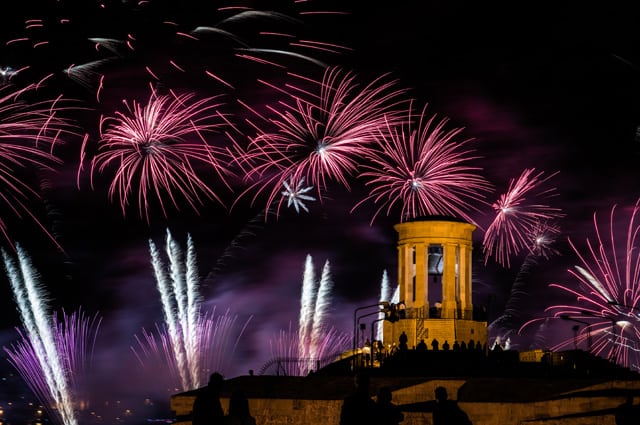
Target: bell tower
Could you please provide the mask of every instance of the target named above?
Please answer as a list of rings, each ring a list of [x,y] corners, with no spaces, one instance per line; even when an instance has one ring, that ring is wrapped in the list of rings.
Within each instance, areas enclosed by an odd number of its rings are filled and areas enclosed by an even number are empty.
[[[434,338],[441,348],[445,340],[451,347],[455,341],[467,343],[471,340],[485,345],[487,341],[487,323],[485,318],[475,317],[472,296],[472,236],[475,225],[451,217],[425,217],[397,224],[393,227],[398,233],[398,274],[399,300],[405,305],[405,317],[394,323],[385,322],[383,336],[385,345],[398,341],[400,334],[404,331],[408,337],[408,348],[415,347],[422,339],[431,350]]]

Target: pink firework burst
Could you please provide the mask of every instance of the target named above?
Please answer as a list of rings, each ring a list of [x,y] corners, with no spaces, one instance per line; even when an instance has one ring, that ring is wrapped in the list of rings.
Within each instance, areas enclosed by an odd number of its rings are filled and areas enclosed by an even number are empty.
[[[391,121],[386,122],[384,127],[378,127],[375,149],[370,149],[363,153],[371,162],[362,166],[363,170],[359,175],[370,189],[369,195],[357,204],[354,209],[370,200],[379,206],[373,216],[372,223],[382,211],[388,216],[394,208],[399,205],[401,221],[425,215],[455,215],[473,223],[467,212],[475,209],[474,204],[483,203],[484,195],[492,186],[478,173],[480,169],[469,165],[470,161],[477,158],[466,146],[472,139],[460,138],[461,128],[447,129],[448,119],[437,120],[435,115],[427,117],[426,104],[420,113],[416,124],[412,111],[407,120],[400,126]]]
[[[71,121],[63,116],[63,112],[70,107],[65,99],[59,98],[33,101],[31,96],[36,96],[39,85],[32,84],[22,88],[16,88],[10,84],[0,85],[0,203],[3,214],[12,214],[20,219],[29,218],[61,249],[55,239],[33,212],[31,201],[40,199],[39,191],[32,184],[33,178],[37,171],[55,170],[62,161],[54,152],[55,146],[63,142],[65,137],[73,135],[76,128]],[[7,223],[0,214],[0,232],[11,244]]]
[[[355,74],[336,67],[326,68],[322,82],[314,82],[319,89],[319,94],[311,95],[307,92],[303,93],[315,99],[309,101],[293,94],[294,104],[280,103],[281,109],[269,108],[276,118],[266,120],[274,127],[272,131],[265,131],[255,126],[259,133],[251,141],[240,163],[247,169],[247,181],[252,182],[243,194],[256,189],[252,202],[263,192],[267,193],[267,208],[277,203],[276,216],[287,197],[281,195],[286,182],[299,182],[304,180],[317,191],[317,200],[322,201],[322,193],[331,181],[338,183],[349,189],[348,177],[354,175],[365,152],[370,149],[380,131],[387,122],[396,123],[401,119],[400,112],[405,101],[401,96],[407,90],[397,87],[397,81],[387,79],[388,75],[380,76],[363,87],[358,82]]]
[[[150,203],[152,196],[157,200],[164,216],[167,217],[167,203],[180,210],[180,199],[185,200],[190,207],[197,212],[205,199],[213,199],[223,204],[222,200],[204,179],[200,177],[200,173],[217,175],[222,184],[228,187],[226,179],[234,173],[227,166],[229,159],[226,147],[209,143],[205,136],[218,131],[228,123],[218,108],[222,105],[217,97],[197,98],[191,93],[176,95],[152,95],[148,103],[142,105],[135,101],[131,103],[124,101],[126,112],[116,112],[115,116],[103,118],[101,122],[101,139],[98,147],[99,151],[92,160],[91,175],[98,171],[102,173],[111,172],[112,178],[109,189],[109,196],[112,201],[117,198],[124,216],[133,196],[136,195],[140,216],[150,221]],[[197,163],[205,165],[204,169],[195,168]]]
[[[640,371],[640,254],[637,247],[640,242],[640,225],[638,217],[640,213],[640,205],[637,201],[634,206],[627,211],[628,221],[624,228],[620,227],[624,221],[616,217],[616,206],[611,208],[608,229],[600,228],[595,212],[593,218],[595,233],[595,240],[586,239],[586,248],[581,249],[569,239],[569,243],[579,260],[579,264],[567,271],[578,283],[574,285],[551,283],[550,287],[557,288],[575,299],[575,305],[563,304],[553,305],[544,310],[549,316],[532,320],[523,325],[520,331],[533,324],[552,319],[563,319],[579,322],[585,325],[575,337],[564,340],[551,349],[557,350],[573,345],[582,345],[595,354],[609,359],[625,367]]]
[[[485,265],[491,256],[494,256],[496,261],[503,266],[510,267],[510,257],[519,253],[523,250],[536,250],[535,241],[543,223],[551,223],[564,216],[561,210],[548,205],[542,202],[555,195],[555,187],[544,187],[547,182],[558,173],[554,173],[545,177],[543,172],[538,172],[533,168],[524,170],[518,178],[511,180],[507,191],[492,205],[496,213],[495,217],[485,233],[483,243],[483,251],[485,255]]]

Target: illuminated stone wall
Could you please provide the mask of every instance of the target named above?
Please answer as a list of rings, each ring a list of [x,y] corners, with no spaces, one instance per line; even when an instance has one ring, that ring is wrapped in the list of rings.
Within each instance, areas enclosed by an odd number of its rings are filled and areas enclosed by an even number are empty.
[[[614,408],[625,401],[625,392],[632,391],[636,392],[635,404],[640,403],[640,380],[570,382],[570,380],[552,381],[525,379],[521,381],[492,379],[480,384],[479,388],[492,387],[490,391],[466,392],[459,404],[468,414],[474,425],[519,425],[523,424],[568,425],[615,425]],[[344,394],[339,397],[315,399],[283,399],[274,394],[274,398],[250,398],[251,411],[259,425],[290,425],[294,424],[317,425],[338,425],[340,408]],[[453,398],[467,381],[462,379],[433,379],[396,389],[388,378],[383,384],[393,387],[393,402],[402,405],[432,400],[435,386],[445,386]],[[189,418],[195,394],[179,394],[171,397],[171,407],[176,413],[178,425],[191,425]],[[405,412],[404,425],[432,425],[431,412]],[[506,398],[514,398],[521,393],[527,395],[525,386],[539,394],[530,394],[531,400],[500,400],[503,394]],[[335,393],[333,385],[327,385],[324,389],[328,394]],[[223,398],[223,406],[226,411],[227,399]],[[376,377],[371,381],[375,388]],[[483,400],[474,402],[474,397]],[[544,391],[533,390],[544,387]],[[353,378],[347,378],[351,383]]]

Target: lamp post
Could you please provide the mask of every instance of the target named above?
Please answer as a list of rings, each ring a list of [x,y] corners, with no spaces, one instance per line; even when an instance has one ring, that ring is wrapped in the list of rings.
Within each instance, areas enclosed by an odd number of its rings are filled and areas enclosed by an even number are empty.
[[[375,327],[374,325],[378,322],[386,320],[386,318],[380,318],[372,321],[371,326],[371,340],[370,338],[371,344],[371,367],[373,368],[375,364],[374,356],[375,354],[375,350],[376,346],[374,338],[374,331]]]
[[[591,352],[592,347],[591,328],[591,323],[577,319],[573,317],[565,314],[559,316],[561,319],[571,321],[585,325],[585,329],[587,333],[587,337],[588,345],[589,352]],[[579,329],[578,324],[572,327],[574,334],[574,344],[576,350],[577,348],[577,333]]]
[[[353,338],[353,350],[352,355],[353,361],[352,366],[354,371],[356,368],[356,360],[357,338],[357,326],[359,318],[365,317],[365,316],[373,314],[377,314],[383,312],[389,311],[390,307],[390,303],[386,301],[382,301],[377,303],[359,307],[354,310]],[[372,308],[375,307],[383,307],[377,311],[358,317],[357,314],[360,311],[364,309]]]

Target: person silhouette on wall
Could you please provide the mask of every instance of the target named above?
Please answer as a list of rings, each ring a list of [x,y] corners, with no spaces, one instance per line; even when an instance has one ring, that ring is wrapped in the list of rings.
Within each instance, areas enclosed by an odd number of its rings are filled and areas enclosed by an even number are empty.
[[[221,405],[220,398],[220,394],[224,380],[223,376],[219,373],[215,372],[210,375],[209,381],[206,387],[199,390],[194,402],[192,410],[192,425],[219,425],[223,424],[224,418],[224,412]]]
[[[404,415],[398,406],[392,402],[392,393],[389,387],[385,386],[379,388],[376,399],[378,418],[377,423],[381,425],[397,425],[404,420]]]
[[[224,419],[224,425],[256,425],[256,419],[250,414],[249,401],[245,394],[242,390],[236,390],[232,392],[229,401],[229,405],[228,412]]]
[[[403,331],[400,336],[399,339],[399,346],[400,350],[407,350],[408,348],[408,337],[404,331]]]
[[[433,351],[438,351],[439,349],[439,344],[438,340],[434,338],[431,343]]]
[[[473,425],[467,414],[461,409],[456,401],[448,399],[448,394],[445,387],[440,386],[435,389],[435,404],[432,411],[433,425]]]
[[[625,402],[618,406],[615,411],[615,421],[616,425],[628,425],[637,424],[640,417],[640,405],[633,405],[633,395],[629,394],[626,399]]]
[[[339,425],[353,425],[370,424],[377,421],[377,403],[371,398],[370,391],[370,377],[365,373],[360,373],[355,376],[355,388],[354,392],[346,397],[343,401],[340,413]]]
[[[424,340],[425,339],[421,339],[416,348],[419,351],[425,351],[427,350],[427,346]]]

